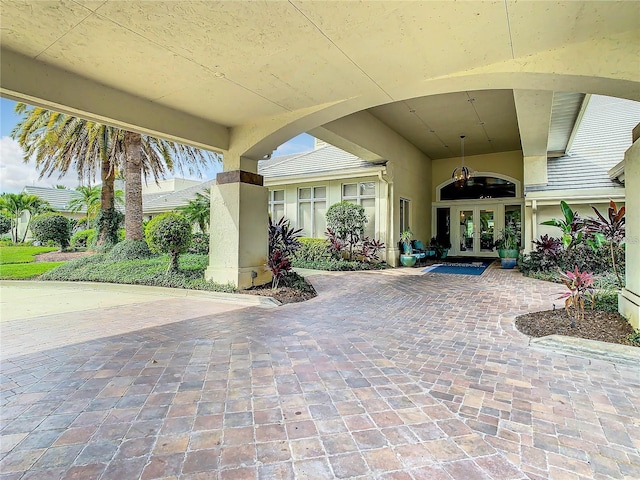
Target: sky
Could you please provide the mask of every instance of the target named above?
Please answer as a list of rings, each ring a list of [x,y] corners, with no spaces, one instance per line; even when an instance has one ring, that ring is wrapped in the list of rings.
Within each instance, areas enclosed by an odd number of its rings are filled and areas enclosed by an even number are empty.
[[[21,118],[14,113],[16,102],[0,97],[0,192],[19,193],[26,186],[53,187],[57,185],[64,185],[70,188],[74,188],[80,185],[77,175],[72,173],[60,179],[56,174],[48,178],[39,179],[39,175],[33,163],[24,163],[24,154],[17,142],[10,137],[10,133]],[[309,151],[313,149],[314,138],[307,134],[301,134],[286,142],[273,152],[273,157]],[[220,165],[215,165],[204,173],[203,181],[213,178],[222,169]],[[101,179],[97,178],[91,182],[92,186],[98,183]]]

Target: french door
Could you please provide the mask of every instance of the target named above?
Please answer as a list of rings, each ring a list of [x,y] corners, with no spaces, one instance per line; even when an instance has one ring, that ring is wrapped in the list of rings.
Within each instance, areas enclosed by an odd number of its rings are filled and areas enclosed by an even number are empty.
[[[452,246],[457,247],[457,255],[464,256],[496,256],[493,246],[496,235],[496,219],[497,205],[485,205],[481,206],[465,205],[455,207],[452,223],[458,227],[452,228]]]

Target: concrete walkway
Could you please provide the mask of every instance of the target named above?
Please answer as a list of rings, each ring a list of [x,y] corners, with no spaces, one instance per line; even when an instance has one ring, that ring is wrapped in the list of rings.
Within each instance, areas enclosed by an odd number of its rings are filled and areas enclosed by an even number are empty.
[[[480,277],[436,274],[409,275],[401,270],[312,276],[320,297],[307,302],[268,309],[256,306],[219,311],[202,298],[153,297],[152,301],[133,301],[123,294],[123,305],[2,321],[1,432],[0,478],[203,479],[383,478],[388,479],[640,479],[640,376],[638,368],[532,348],[528,338],[515,331],[511,318],[516,314],[550,307],[558,287],[492,267]],[[75,326],[57,339],[63,344],[45,347],[47,337],[69,321]],[[14,333],[27,319],[31,328]],[[62,340],[81,330],[82,338]],[[10,349],[5,356],[5,338],[10,339]]]

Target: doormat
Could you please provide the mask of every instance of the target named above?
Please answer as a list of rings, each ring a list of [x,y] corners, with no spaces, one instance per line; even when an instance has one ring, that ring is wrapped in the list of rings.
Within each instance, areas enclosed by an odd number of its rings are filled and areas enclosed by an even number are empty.
[[[435,264],[422,270],[422,272],[440,273],[447,274],[478,275],[481,275],[484,271],[493,261],[481,261],[483,262],[459,263],[449,263]]]

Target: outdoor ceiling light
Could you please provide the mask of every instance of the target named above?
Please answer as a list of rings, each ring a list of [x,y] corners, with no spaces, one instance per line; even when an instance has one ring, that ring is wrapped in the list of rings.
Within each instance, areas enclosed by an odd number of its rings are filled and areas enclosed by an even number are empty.
[[[460,135],[461,143],[461,166],[455,168],[452,174],[452,179],[461,187],[470,179],[473,177],[473,171],[469,168],[465,166],[464,161],[464,143],[465,135]]]

